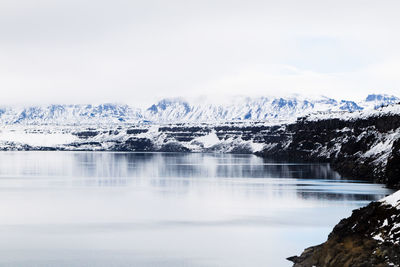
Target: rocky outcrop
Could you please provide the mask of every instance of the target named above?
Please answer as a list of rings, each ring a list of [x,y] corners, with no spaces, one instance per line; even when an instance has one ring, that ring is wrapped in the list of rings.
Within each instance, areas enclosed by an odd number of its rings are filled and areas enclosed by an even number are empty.
[[[279,140],[267,139],[265,149],[257,154],[265,157],[311,161],[321,161],[330,162],[335,169],[344,176],[367,179],[378,182],[384,183],[391,187],[400,188],[400,114],[396,114],[381,112],[359,118],[327,118],[312,120],[306,117],[299,119],[296,123],[283,126],[275,132],[279,135]]]
[[[264,150],[258,154],[266,157],[274,157],[300,159],[308,161],[328,161],[338,171],[343,175],[352,177],[367,178],[374,181],[386,183],[389,187],[400,188],[400,113],[383,112],[364,116],[342,117],[333,118],[329,115],[325,118],[312,119],[305,117],[293,124],[284,126],[284,129],[279,129],[282,133],[281,140],[268,142]],[[301,255],[288,258],[294,263],[294,267],[306,267],[317,266],[331,267],[342,266],[400,266],[400,191],[380,202],[374,202],[363,208],[354,211],[350,217],[342,220],[333,230],[325,243],[305,249]]]
[[[387,179],[387,185],[395,187],[395,186],[399,187],[400,173],[400,140],[396,140],[393,145],[392,151],[391,154],[388,159],[386,166],[385,174]]]
[[[354,211],[350,217],[342,220],[335,227],[329,236],[327,241],[323,244],[305,249],[301,255],[287,258],[294,263],[294,267],[301,267],[322,266],[326,267],[349,266],[355,267],[368,266],[400,266],[400,190],[398,192],[379,202],[372,202],[367,206]]]

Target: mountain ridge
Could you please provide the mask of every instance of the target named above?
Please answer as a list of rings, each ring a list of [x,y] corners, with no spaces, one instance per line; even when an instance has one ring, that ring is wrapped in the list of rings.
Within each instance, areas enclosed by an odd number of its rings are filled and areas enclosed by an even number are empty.
[[[393,104],[400,102],[400,98],[391,95],[379,94],[370,94],[363,101],[339,100],[323,96],[317,97],[306,97],[298,95],[283,97],[249,97],[241,96],[228,98],[221,102],[203,100],[199,101],[193,100],[189,101],[182,98],[169,98],[163,99],[144,109],[138,108],[124,104],[105,103],[96,105],[90,104],[62,104],[19,106],[6,106],[0,107],[0,124],[7,125],[13,125],[17,124],[30,125],[50,124],[61,125],[119,124],[124,123],[132,124],[139,123],[168,123],[191,122],[195,123],[202,122],[252,121],[264,121],[269,122],[278,120],[293,121],[298,118],[316,112],[336,112],[345,111],[352,112],[370,109],[376,109],[382,106]]]

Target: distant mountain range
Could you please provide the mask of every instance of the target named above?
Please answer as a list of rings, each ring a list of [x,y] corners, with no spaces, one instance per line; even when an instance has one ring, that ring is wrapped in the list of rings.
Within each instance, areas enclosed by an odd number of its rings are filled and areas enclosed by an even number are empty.
[[[400,102],[400,98],[395,96],[380,94],[369,94],[364,101],[337,100],[323,96],[310,98],[301,96],[279,97],[228,97],[223,104],[205,100],[197,101],[187,101],[183,99],[164,99],[146,109],[142,109],[120,104],[78,105],[43,105],[24,107],[5,106],[0,108],[0,124],[13,125],[17,124],[28,125],[47,124],[54,125],[85,125],[135,123],[170,123],[191,122],[195,123],[202,122],[253,121],[262,121],[293,120],[298,117],[317,112],[333,112],[344,111],[351,112],[368,109],[375,109]]]

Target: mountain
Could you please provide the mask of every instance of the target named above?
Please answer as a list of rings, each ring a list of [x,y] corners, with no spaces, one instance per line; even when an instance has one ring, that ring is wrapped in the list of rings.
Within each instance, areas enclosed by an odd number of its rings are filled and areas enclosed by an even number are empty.
[[[399,102],[399,98],[398,97],[382,94],[371,94],[366,97],[364,104],[365,106],[363,107],[371,107],[376,109],[383,106],[393,104],[395,104]]]
[[[222,103],[209,103],[212,101],[187,101],[180,99],[171,99],[163,100],[147,109],[143,115],[151,121],[162,122],[192,122],[235,121],[241,121],[245,120],[258,121],[287,120],[299,117],[315,111],[338,109],[341,105],[334,99],[323,97],[315,99],[305,98],[297,96],[283,98],[267,97],[249,98],[251,97],[238,97],[230,98]]]
[[[164,99],[146,109],[140,109],[126,105],[116,104],[84,105],[59,105],[16,107],[7,106],[0,108],[0,124],[12,125],[16,124],[27,125],[49,124],[60,125],[95,125],[99,124],[148,123],[207,122],[248,121],[264,121],[268,122],[287,121],[293,121],[299,117],[318,112],[339,112],[344,111],[353,112],[368,109],[376,109],[382,106],[389,105],[400,102],[400,98],[381,94],[370,94],[363,101],[337,100],[323,96],[319,97],[304,97],[299,95],[284,97],[227,97],[221,102],[210,99],[198,99],[189,101],[182,99]]]
[[[55,105],[41,106],[19,107],[6,107],[0,108],[0,123],[9,125],[16,124],[28,125],[45,124],[68,125],[81,124],[106,124],[129,123],[137,122],[143,120],[142,115],[140,110],[127,106],[129,105],[109,104],[92,105]]]
[[[322,96],[317,98],[302,97],[297,95],[283,98],[281,97],[260,97],[256,98],[244,97],[239,97],[229,98],[222,103],[209,103],[213,101],[186,101],[182,99],[165,99],[153,105],[144,112],[144,117],[150,121],[159,122],[197,122],[230,121],[241,121],[245,120],[260,121],[283,120],[292,120],[305,115],[316,112],[345,111],[352,112],[367,109],[376,109],[383,106],[394,104],[400,102],[400,98],[394,96],[373,94],[367,96],[365,100],[359,102],[347,100],[338,101],[334,99]]]

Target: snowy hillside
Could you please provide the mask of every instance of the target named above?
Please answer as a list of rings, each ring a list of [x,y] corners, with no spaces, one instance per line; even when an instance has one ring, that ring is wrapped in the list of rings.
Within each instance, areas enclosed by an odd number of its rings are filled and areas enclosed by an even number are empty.
[[[294,121],[299,117],[318,112],[351,112],[377,109],[382,106],[400,102],[400,98],[386,95],[370,95],[363,101],[337,100],[326,97],[303,97],[297,95],[283,98],[271,97],[229,97],[224,99],[223,103],[208,99],[186,101],[182,99],[164,99],[146,109],[140,109],[126,105],[114,104],[86,105],[59,105],[16,107],[6,106],[0,108],[0,124],[13,125],[86,125],[136,123],[149,122],[147,123],[208,122],[247,121],[287,122]]]

